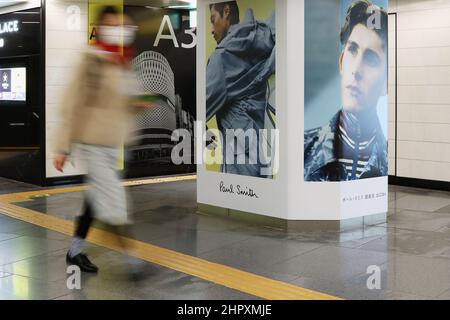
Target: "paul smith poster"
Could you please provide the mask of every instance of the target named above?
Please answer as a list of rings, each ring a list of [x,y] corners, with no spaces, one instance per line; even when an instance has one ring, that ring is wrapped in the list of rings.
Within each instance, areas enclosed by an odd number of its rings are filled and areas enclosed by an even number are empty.
[[[212,139],[208,145],[210,158],[214,158],[206,167],[208,171],[262,178],[273,178],[273,155],[275,148],[271,134],[276,125],[275,84],[275,50],[276,46],[275,29],[275,0],[239,0],[215,2],[206,6],[206,56],[208,60],[206,70],[206,113],[207,129],[212,135]]]

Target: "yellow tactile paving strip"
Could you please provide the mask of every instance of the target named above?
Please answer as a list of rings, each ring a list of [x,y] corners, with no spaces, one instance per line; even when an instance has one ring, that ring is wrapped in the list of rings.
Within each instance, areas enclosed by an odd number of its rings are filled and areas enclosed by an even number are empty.
[[[79,192],[86,190],[86,186],[82,185],[83,186],[68,187],[39,190],[19,193],[9,194],[0,195],[0,202],[5,202],[10,203],[31,201],[33,196],[51,195],[68,193]],[[123,185],[127,187],[143,185],[156,184],[191,180],[195,180],[197,175],[186,175],[182,176],[168,177],[147,179],[128,181],[124,181]]]
[[[339,298],[250,273],[163,248],[129,238],[123,238],[127,245],[133,249],[131,254],[140,259],[221,285],[236,290],[265,299],[274,300],[339,300]],[[83,191],[85,186],[76,187],[42,190],[0,196],[0,213],[16,219],[20,220],[54,231],[70,236],[72,235],[74,228],[73,222],[60,218],[17,206],[12,203],[22,201],[30,201],[30,197]],[[93,227],[88,238],[88,242],[116,251],[122,251],[117,236],[109,232]],[[125,186],[132,186],[189,180],[193,180],[197,176],[182,176],[178,177],[161,178],[124,182]]]

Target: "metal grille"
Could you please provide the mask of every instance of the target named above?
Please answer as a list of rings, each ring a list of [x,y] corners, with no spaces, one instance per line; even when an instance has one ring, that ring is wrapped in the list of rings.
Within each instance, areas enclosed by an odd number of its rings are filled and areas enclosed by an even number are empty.
[[[155,104],[155,107],[141,111],[136,118],[136,125],[138,130],[154,128],[159,128],[171,130],[171,131],[176,129],[176,116],[174,110],[167,104],[162,101],[159,103]]]
[[[137,75],[139,81],[145,91],[162,95],[169,99],[174,106],[175,104],[175,95],[174,74],[166,58],[160,53],[152,51],[145,51],[136,57],[133,62]]]

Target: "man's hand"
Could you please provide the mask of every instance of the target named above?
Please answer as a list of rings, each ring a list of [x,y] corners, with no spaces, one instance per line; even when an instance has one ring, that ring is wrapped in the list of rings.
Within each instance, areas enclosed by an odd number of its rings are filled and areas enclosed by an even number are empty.
[[[59,172],[63,172],[63,169],[65,164],[67,160],[67,156],[63,154],[57,154],[54,160],[54,166]]]

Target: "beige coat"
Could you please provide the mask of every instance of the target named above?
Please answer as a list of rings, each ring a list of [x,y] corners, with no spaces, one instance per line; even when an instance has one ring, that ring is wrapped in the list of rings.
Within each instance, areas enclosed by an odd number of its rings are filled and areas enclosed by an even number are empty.
[[[75,74],[65,92],[60,106],[61,116],[61,122],[56,132],[55,143],[55,153],[70,154],[71,146],[75,143],[113,147],[120,147],[124,142],[128,134],[132,117],[138,109],[132,107],[126,88],[130,88],[131,71],[127,72],[122,68],[109,62],[104,53],[89,50],[83,53],[82,59],[76,70]]]

